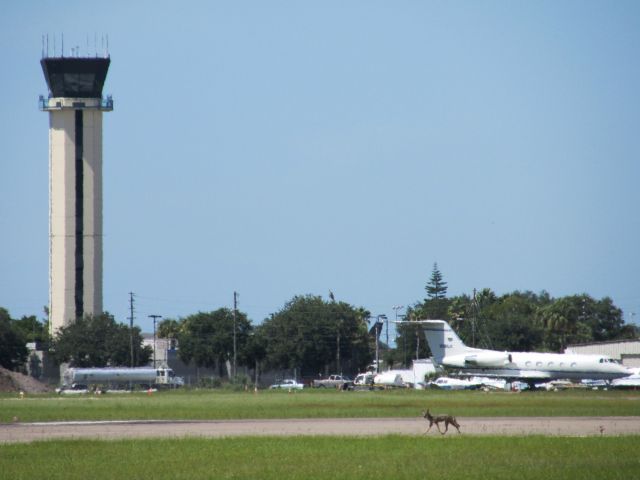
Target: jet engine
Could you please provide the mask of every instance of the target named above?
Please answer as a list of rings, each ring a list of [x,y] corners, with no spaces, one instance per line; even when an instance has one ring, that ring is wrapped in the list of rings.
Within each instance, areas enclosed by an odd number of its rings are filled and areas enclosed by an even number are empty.
[[[465,356],[465,366],[490,367],[501,367],[508,364],[512,361],[510,354],[506,352],[497,352],[488,351],[484,352],[480,352],[476,354]]]

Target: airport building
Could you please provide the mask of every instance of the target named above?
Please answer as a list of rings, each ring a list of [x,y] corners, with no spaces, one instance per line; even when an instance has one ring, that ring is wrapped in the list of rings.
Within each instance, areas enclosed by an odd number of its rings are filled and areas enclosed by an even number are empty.
[[[40,109],[49,114],[49,322],[51,334],[83,315],[102,313],[102,280],[103,244],[102,217],[102,114],[114,109],[111,97],[103,99],[102,92],[110,62],[108,55],[103,57],[48,57],[43,53],[41,65],[48,88],[48,97],[40,96]]]
[[[154,351],[152,359],[155,359],[155,367],[169,365],[169,361],[174,359],[176,356],[176,347],[177,341],[173,339],[160,338],[150,333],[142,333],[143,341],[143,347],[148,346]],[[152,360],[151,364],[153,364]]]
[[[632,368],[640,367],[640,339],[632,339],[628,340],[622,340],[602,342],[582,344],[570,345],[565,349],[565,353],[572,354],[592,354],[607,355],[614,359],[619,360],[624,366]]]

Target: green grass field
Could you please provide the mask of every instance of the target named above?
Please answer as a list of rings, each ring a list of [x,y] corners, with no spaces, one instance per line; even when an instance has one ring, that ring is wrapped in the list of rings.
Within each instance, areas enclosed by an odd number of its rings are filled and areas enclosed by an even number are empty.
[[[361,438],[333,437],[302,437],[203,439],[197,438],[102,441],[66,440],[0,445],[0,478],[21,479],[43,478],[54,479],[152,478],[156,479],[231,478],[409,479],[424,478],[453,479],[482,478],[501,479],[566,478],[623,479],[638,478],[640,470],[640,435],[621,437],[470,437],[459,435],[442,437],[415,437],[393,436]],[[16,394],[0,395],[0,422],[22,421],[149,419],[148,420],[387,417],[417,417],[422,409],[443,410],[462,416],[640,416],[640,392],[582,391],[505,393],[421,391],[338,392],[313,390],[293,393],[271,391],[235,393],[217,390],[183,391],[76,397],[32,394],[21,400]]]
[[[78,397],[50,395],[34,395],[21,399],[16,394],[0,396],[0,422],[12,422],[15,416],[22,422],[80,420],[190,420],[300,418],[417,417],[427,406],[433,411],[445,410],[461,417],[470,416],[640,416],[640,392],[604,391],[525,392],[521,393],[495,392],[470,392],[416,391],[412,390],[345,392],[312,390],[293,393],[278,391],[244,392],[236,393],[212,390],[159,391],[151,395],[140,393],[95,396],[91,395]]]
[[[115,478],[192,479],[206,478],[219,479],[407,479],[436,478],[440,480],[481,478],[502,479],[636,479],[640,470],[640,436],[571,438],[553,437],[470,437],[458,436],[433,438],[390,436],[363,439],[339,437],[255,438],[110,441],[59,441],[4,445],[0,447],[0,476],[11,480],[40,478],[55,479],[111,479]]]

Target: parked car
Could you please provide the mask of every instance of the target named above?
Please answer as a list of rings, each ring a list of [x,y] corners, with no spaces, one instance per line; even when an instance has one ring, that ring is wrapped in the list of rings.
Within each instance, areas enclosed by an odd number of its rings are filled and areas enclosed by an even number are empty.
[[[333,388],[348,389],[353,387],[354,383],[350,378],[344,377],[341,375],[330,375],[328,378],[315,380],[313,382],[313,386],[317,388]]]
[[[73,394],[88,394],[89,390],[87,385],[79,384],[72,384],[71,386],[58,388],[55,389],[56,393],[68,395]]]
[[[296,380],[292,379],[284,379],[282,382],[273,384],[268,388],[273,389],[303,389],[304,387],[303,383],[298,383]]]

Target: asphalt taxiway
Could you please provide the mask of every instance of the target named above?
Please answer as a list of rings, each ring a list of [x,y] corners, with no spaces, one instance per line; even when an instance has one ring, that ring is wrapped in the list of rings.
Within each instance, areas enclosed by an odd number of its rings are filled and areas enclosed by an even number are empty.
[[[100,421],[44,422],[0,424],[0,443],[27,442],[52,439],[109,439],[199,437],[217,438],[239,436],[304,436],[323,435],[346,436],[376,436],[393,434],[406,435],[424,435],[429,425],[421,418],[343,418],[339,419],[288,419],[201,421]],[[628,417],[457,417],[463,435],[540,435],[563,436],[640,435],[640,416]],[[441,436],[434,426],[426,435]],[[452,426],[446,435],[459,435]]]

